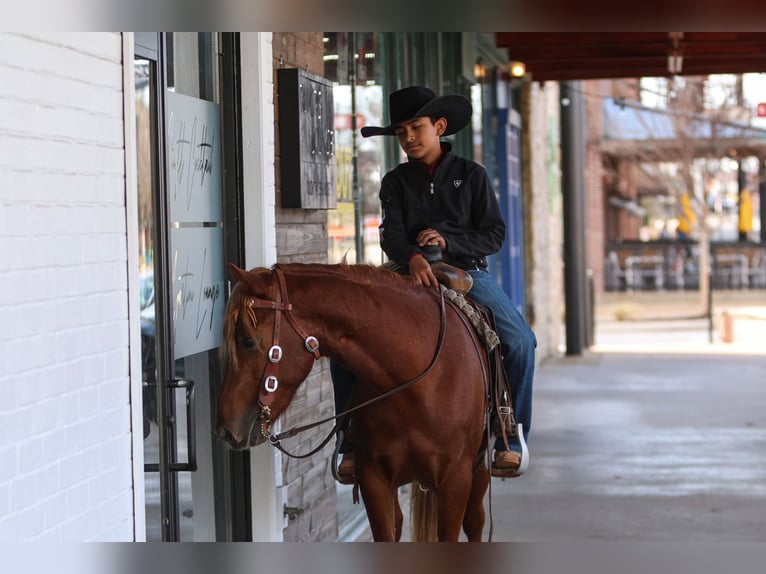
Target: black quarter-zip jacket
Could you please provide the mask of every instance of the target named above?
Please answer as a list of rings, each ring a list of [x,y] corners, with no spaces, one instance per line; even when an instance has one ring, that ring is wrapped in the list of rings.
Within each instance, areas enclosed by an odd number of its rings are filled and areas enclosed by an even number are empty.
[[[416,239],[421,230],[431,228],[439,232],[446,241],[447,248],[443,255],[444,261],[462,269],[487,268],[486,256],[498,252],[504,243],[505,226],[495,194],[485,169],[476,162],[452,154],[450,143],[441,143],[445,152],[432,177],[425,165],[411,158],[386,174],[381,183],[380,198],[383,212],[380,230],[381,246],[389,258],[405,266],[411,257],[420,252]]]

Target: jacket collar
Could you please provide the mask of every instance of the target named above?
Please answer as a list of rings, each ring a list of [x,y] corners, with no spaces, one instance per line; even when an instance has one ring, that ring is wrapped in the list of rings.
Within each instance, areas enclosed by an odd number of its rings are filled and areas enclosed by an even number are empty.
[[[409,163],[427,171],[432,177],[438,169],[452,153],[452,144],[447,142],[441,142],[442,154],[433,166],[429,166],[415,159],[408,157],[408,161]]]

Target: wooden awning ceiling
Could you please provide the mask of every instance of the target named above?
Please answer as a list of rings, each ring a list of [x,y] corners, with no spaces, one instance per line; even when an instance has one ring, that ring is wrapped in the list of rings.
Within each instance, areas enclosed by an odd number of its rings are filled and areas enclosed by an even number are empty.
[[[537,32],[497,32],[494,37],[498,48],[507,48],[510,61],[520,61],[525,64],[527,73],[533,81],[595,79],[656,76],[667,76],[674,72],[673,67],[681,64],[677,75],[701,75],[727,73],[766,72],[766,33],[754,32],[661,32],[591,33],[567,32],[559,33]]]

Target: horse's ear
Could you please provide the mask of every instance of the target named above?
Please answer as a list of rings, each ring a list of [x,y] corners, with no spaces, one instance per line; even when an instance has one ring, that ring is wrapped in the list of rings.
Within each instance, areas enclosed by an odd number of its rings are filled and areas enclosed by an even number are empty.
[[[232,263],[228,263],[227,266],[235,279],[239,282],[247,282],[247,271],[238,267]]]
[[[263,268],[257,268],[250,271],[245,270],[238,267],[232,263],[227,264],[227,265],[231,273],[237,282],[247,286],[247,291],[254,295],[260,295],[264,293],[265,289],[264,275],[262,272],[266,271],[266,276],[270,276],[270,270]]]

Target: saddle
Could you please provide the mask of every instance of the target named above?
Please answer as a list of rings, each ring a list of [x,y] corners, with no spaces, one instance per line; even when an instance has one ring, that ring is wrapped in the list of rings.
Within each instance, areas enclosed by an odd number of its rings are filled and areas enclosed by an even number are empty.
[[[429,261],[433,272],[438,282],[447,288],[463,293],[468,293],[473,285],[473,280],[470,274],[466,271],[448,264],[440,260],[438,261]],[[408,275],[408,268],[399,264],[394,261],[389,261],[379,266],[402,275]]]

